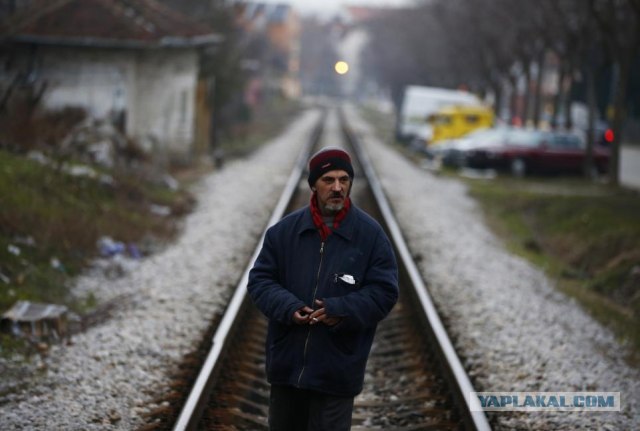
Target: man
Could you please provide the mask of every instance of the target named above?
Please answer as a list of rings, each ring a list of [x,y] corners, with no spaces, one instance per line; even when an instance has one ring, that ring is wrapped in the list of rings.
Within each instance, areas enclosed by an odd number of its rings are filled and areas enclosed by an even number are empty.
[[[271,386],[269,420],[270,430],[350,430],[354,397],[362,390],[365,368],[377,325],[391,310],[398,298],[396,261],[389,240],[378,223],[351,203],[350,194],[354,173],[349,154],[338,148],[328,147],[315,154],[310,160],[308,182],[312,191],[311,204],[290,214],[268,229],[262,249],[249,275],[248,291],[255,304],[270,319],[266,345],[266,373]]]

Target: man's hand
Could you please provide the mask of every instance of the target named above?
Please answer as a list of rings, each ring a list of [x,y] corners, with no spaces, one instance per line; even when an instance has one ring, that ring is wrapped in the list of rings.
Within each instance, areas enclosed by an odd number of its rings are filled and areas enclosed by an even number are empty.
[[[328,316],[324,307],[324,304],[322,300],[316,300],[315,303],[319,308],[311,313],[309,317],[309,324],[314,325],[321,322],[328,326],[333,326],[341,321],[341,317],[336,317]]]
[[[302,325],[309,324],[311,318],[310,316],[314,311],[313,309],[307,306],[304,307],[294,312],[292,319],[293,319],[294,323],[298,325]]]

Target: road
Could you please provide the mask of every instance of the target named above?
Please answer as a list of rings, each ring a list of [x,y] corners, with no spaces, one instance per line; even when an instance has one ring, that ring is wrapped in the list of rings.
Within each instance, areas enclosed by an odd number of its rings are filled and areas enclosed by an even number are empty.
[[[627,145],[621,147],[620,170],[620,183],[629,187],[640,189],[640,146],[631,146]]]

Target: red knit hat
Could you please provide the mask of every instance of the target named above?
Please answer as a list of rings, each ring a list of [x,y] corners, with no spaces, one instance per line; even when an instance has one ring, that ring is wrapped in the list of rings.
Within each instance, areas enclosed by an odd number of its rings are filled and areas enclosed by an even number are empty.
[[[310,159],[308,165],[309,174],[308,181],[310,187],[313,187],[318,178],[319,178],[325,173],[334,170],[345,170],[353,181],[354,173],[349,154],[345,151],[336,147],[327,147],[314,154]]]

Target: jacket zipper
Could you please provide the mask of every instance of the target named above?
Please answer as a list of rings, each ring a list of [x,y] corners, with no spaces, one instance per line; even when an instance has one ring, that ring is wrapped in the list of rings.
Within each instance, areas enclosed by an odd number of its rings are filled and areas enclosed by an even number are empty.
[[[312,309],[315,302],[317,292],[323,259],[324,246],[325,242],[323,240],[320,248],[320,260],[318,268],[314,290],[311,305]],[[299,387],[306,365],[306,359],[308,347],[309,342],[311,333],[311,328],[308,328],[307,336],[305,341],[303,353],[303,365],[298,378],[297,384]]]

